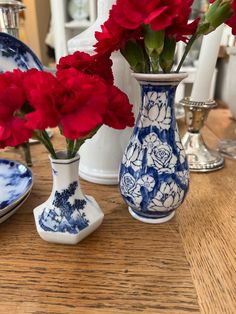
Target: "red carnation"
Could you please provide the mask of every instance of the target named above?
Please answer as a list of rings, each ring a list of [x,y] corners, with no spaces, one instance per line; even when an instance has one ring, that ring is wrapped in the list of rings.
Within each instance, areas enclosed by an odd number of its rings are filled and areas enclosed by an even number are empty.
[[[113,80],[114,80],[111,67],[112,67],[112,62],[110,58],[109,59],[109,54],[98,54],[90,56],[89,54],[82,52],[78,51],[73,54],[61,58],[58,65],[57,64],[57,69],[58,71],[71,68],[74,68],[87,74],[92,75],[97,75],[101,77],[106,81],[111,84],[113,84]]]
[[[195,32],[198,25],[200,19],[199,18],[190,23],[188,23],[190,14],[192,9],[191,8],[193,1],[194,0],[185,0],[185,1],[181,3],[179,9],[181,13],[176,17],[173,19],[171,25],[166,29],[166,33],[168,36],[175,37],[176,41],[182,41],[186,42],[188,39],[187,35],[191,35]]]
[[[24,143],[27,142],[32,135],[33,131],[26,127],[26,122],[25,120],[18,117],[11,117],[13,118],[3,125],[5,126],[0,125],[0,148],[4,148],[7,146],[15,147],[16,146]]]
[[[123,48],[126,42],[131,39],[138,39],[143,36],[142,25],[145,24],[149,24],[153,30],[157,31],[162,30],[172,25],[173,19],[182,14],[181,9],[181,5],[183,6],[183,0],[153,0],[149,1],[143,0],[138,1],[134,0],[118,0],[117,2],[110,11],[109,19],[102,26],[102,32],[95,32],[95,36],[98,41],[95,46],[95,50],[99,53],[109,52],[110,53],[116,50]]]
[[[231,2],[231,7],[234,13],[233,13],[232,17],[228,20],[227,19],[226,24],[232,28],[232,34],[235,35],[236,35],[236,0],[233,0],[232,4]]]
[[[0,75],[0,123],[1,125],[9,122],[15,114],[17,112],[18,112],[23,105],[26,99],[25,98],[24,92],[22,86],[18,85],[23,81],[19,79],[21,76],[22,72],[18,71],[10,72],[6,72]]]
[[[101,32],[97,32],[96,31],[95,36],[98,41],[95,45],[95,48],[96,52],[101,53],[110,53],[119,49],[123,48],[126,42],[131,39],[136,39],[140,37],[142,33],[141,32],[141,27],[140,27],[135,30],[126,29],[122,27],[111,18],[109,18],[101,27],[102,31]]]
[[[180,14],[179,6],[181,5],[182,0],[152,0],[148,1],[144,0],[117,0],[117,3],[112,8],[110,12],[110,17],[116,21],[120,25],[125,28],[130,29],[136,29],[143,24],[149,24],[154,31],[162,30],[171,25],[172,20]]]
[[[26,114],[27,122],[27,126],[32,129],[44,130],[49,127],[57,127],[59,120],[59,113],[57,107],[58,98],[60,97],[61,89],[55,77],[51,73],[35,70],[37,69],[33,69],[26,72],[25,73],[23,84],[27,99],[28,103],[30,106],[30,113]]]
[[[72,68],[66,70],[62,70],[57,73],[58,79],[65,88],[65,92],[60,101],[60,107],[59,107],[63,132],[66,138],[73,139],[81,138],[86,136],[95,128],[103,123],[103,117],[107,109],[108,104],[107,87],[103,79],[97,76],[90,76]]]
[[[104,123],[109,126],[116,129],[123,129],[127,126],[132,127],[134,124],[134,116],[131,110],[131,106],[128,99],[127,95],[120,91],[117,87],[113,86],[112,85],[109,89],[109,103],[106,114],[105,113],[104,119]]]
[[[20,111],[24,104],[26,100],[22,86],[21,86],[23,74],[21,71],[17,70],[13,72],[6,72],[0,75],[0,147],[3,148],[7,146],[16,146],[25,142],[31,137],[32,131],[27,128],[25,119],[20,116]]]

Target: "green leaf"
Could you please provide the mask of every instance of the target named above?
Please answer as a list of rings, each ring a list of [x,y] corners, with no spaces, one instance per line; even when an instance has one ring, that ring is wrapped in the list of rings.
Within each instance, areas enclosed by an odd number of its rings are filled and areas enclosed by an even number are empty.
[[[164,43],[164,48],[160,56],[160,67],[162,68],[163,72],[167,73],[171,71],[174,61],[175,50],[176,46],[176,42],[175,38],[172,38],[166,37]]]
[[[151,70],[152,73],[157,73],[159,69],[159,58],[162,51],[164,47],[164,43],[165,35],[164,31],[155,31],[151,29],[149,25],[145,25],[144,28],[144,39],[145,49],[149,57]]]
[[[140,45],[134,40],[129,40],[126,44],[124,48],[121,49],[121,52],[130,65],[131,69],[135,72],[141,73],[145,73],[146,71],[146,60],[145,53],[141,45]]]
[[[164,31],[155,31],[151,29],[149,25],[145,25],[144,28],[144,39],[145,47],[146,51],[149,56],[153,55],[154,56],[159,56],[161,53],[163,49],[164,45],[165,34]]]

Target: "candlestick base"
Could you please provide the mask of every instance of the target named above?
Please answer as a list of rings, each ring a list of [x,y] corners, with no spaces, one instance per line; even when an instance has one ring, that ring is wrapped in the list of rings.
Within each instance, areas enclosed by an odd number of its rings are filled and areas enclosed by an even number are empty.
[[[205,143],[200,132],[200,130],[203,126],[208,114],[210,110],[216,106],[216,103],[212,100],[204,102],[200,102],[192,101],[188,98],[184,98],[181,102],[185,110],[185,120],[188,127],[188,130],[182,139],[183,146],[187,155],[189,167],[190,171],[197,172],[205,172],[214,171],[220,169],[224,167],[224,159],[219,152],[209,149]]]
[[[224,165],[224,159],[218,152],[209,149],[204,142],[200,133],[193,133],[187,132],[182,139],[182,142],[188,159],[189,169],[193,172],[207,172],[216,170],[221,169]]]

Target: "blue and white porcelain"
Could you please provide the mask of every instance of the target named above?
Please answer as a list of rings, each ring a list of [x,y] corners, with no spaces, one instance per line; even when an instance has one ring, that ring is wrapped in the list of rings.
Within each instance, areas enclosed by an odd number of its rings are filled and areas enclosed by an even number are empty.
[[[33,180],[32,173],[29,168],[19,162],[5,159],[0,159],[0,214],[6,213],[8,211],[14,206],[18,204],[29,192],[31,189],[33,184]]]
[[[19,69],[25,71],[32,68],[36,68],[39,70],[43,70],[43,66],[37,57],[30,48],[21,41],[14,37],[6,33],[0,32],[0,72],[12,71],[14,69]]]
[[[189,180],[189,171],[186,156],[181,141],[174,112],[174,101],[176,88],[179,82],[187,76],[183,73],[173,74],[141,74],[133,73],[134,77],[139,81],[141,88],[142,102],[140,110],[132,136],[123,156],[120,171],[120,190],[123,197],[128,204],[131,215],[135,218],[143,222],[152,223],[161,223],[169,220],[175,215],[175,209],[179,207],[183,202],[188,190]]]
[[[67,155],[63,152],[59,152],[57,155],[63,159],[54,159],[50,158],[52,167],[53,182],[53,186],[51,194],[48,200],[34,209],[34,214],[37,230],[42,239],[50,242],[68,244],[76,244],[79,242],[99,227],[103,220],[104,215],[100,208],[93,197],[84,195],[81,190],[78,177],[79,155],[71,159],[65,159]]]
[[[19,202],[15,205],[9,210],[6,210],[0,211],[0,224],[7,220],[9,218],[14,214],[15,214],[18,209],[23,205],[28,198],[30,194],[30,190],[24,197],[24,198],[19,201],[21,202]]]

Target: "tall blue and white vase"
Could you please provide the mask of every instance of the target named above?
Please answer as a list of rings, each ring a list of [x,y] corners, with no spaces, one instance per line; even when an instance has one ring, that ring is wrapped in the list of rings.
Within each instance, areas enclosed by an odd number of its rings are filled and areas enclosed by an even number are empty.
[[[34,216],[37,230],[41,238],[49,242],[68,244],[76,244],[90,234],[100,226],[103,220],[104,215],[99,206],[93,197],[84,195],[81,189],[78,176],[79,160],[80,159],[79,155],[71,159],[66,159],[66,152],[60,152],[57,154],[60,159],[54,159],[50,158],[52,170],[53,182],[52,192],[48,200],[34,209]]]
[[[174,102],[176,89],[181,80],[188,76],[183,73],[159,74],[145,74],[133,73],[141,87],[141,91],[142,101],[140,110],[132,136],[123,156],[120,171],[120,190],[123,197],[129,207],[130,214],[135,218],[143,222],[150,223],[160,223],[168,221],[175,215],[175,211],[183,202],[187,193],[189,184],[189,173],[186,155],[182,145],[175,117],[174,108]]]

